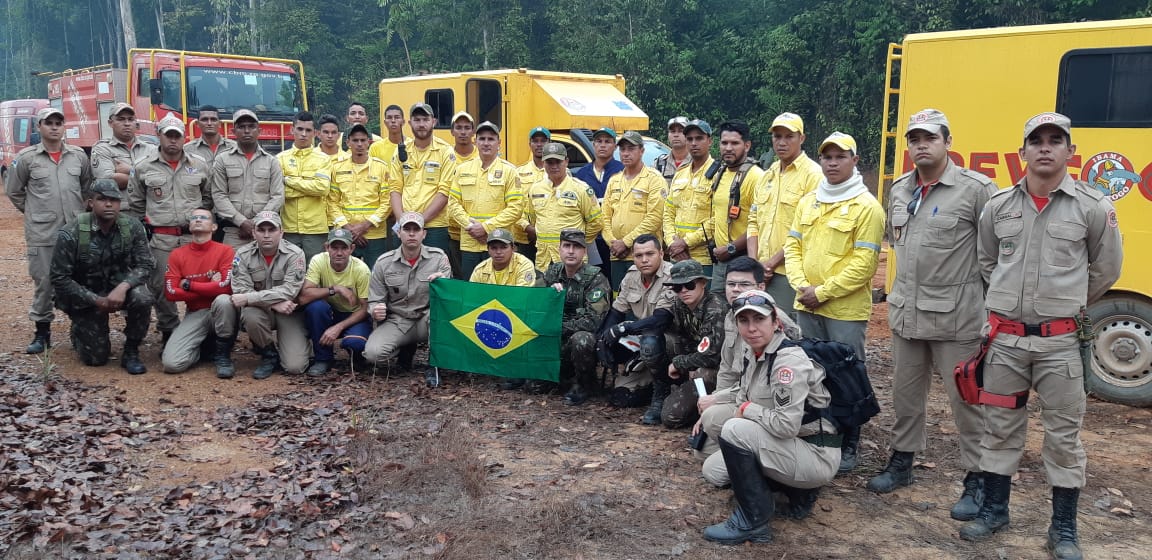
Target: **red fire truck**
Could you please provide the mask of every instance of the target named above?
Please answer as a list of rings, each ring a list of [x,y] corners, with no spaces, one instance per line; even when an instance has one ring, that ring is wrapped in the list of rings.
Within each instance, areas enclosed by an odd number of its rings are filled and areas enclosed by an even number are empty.
[[[46,99],[26,99],[0,102],[0,175],[6,180],[7,173],[16,155],[23,149],[38,142],[39,139],[35,119],[36,113],[41,109],[47,107],[50,102]]]
[[[261,121],[260,143],[269,151],[278,152],[292,143],[291,122],[295,113],[307,108],[303,65],[298,60],[154,49],[134,49],[129,52],[128,68],[114,68],[109,65],[66,71],[53,75],[48,84],[50,104],[64,112],[66,126],[65,141],[72,145],[89,148],[102,138],[109,136],[108,113],[115,102],[128,102],[135,108],[142,139],[155,142],[155,123],[170,113],[186,121],[190,139],[199,136],[195,123],[201,106],[210,105],[219,109],[225,135],[231,136],[231,114],[241,108],[253,110]]]

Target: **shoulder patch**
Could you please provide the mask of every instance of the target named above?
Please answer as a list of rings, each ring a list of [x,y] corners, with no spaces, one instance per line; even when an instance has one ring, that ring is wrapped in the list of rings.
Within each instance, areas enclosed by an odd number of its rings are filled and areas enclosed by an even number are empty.
[[[587,195],[591,198],[596,199],[597,197],[595,192],[593,188],[589,187],[587,189]]]
[[[603,299],[605,295],[605,291],[600,289],[596,289],[589,292],[587,298],[588,302],[594,303],[599,301]]]
[[[794,373],[792,369],[787,367],[782,367],[777,371],[777,375],[779,383],[785,385],[790,384],[794,379]]]
[[[1116,211],[1113,209],[1108,211],[1107,222],[1109,227],[1114,228],[1118,228],[1118,221]]]
[[[710,348],[711,344],[709,337],[705,336],[701,340],[697,347],[697,352],[700,353],[706,352]]]

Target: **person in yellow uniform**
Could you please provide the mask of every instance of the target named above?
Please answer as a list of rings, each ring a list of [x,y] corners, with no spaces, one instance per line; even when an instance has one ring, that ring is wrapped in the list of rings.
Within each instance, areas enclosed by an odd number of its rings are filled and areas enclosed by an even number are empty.
[[[330,158],[314,146],[316,134],[313,115],[308,111],[298,112],[293,121],[294,146],[276,155],[282,169],[285,201],[282,210],[284,239],[300,247],[304,252],[307,260],[323,252],[328,232],[327,198],[329,193],[331,181],[329,173]]]
[[[336,116],[330,114],[326,114],[321,116],[317,122],[317,135],[319,139],[317,149],[334,161],[347,156],[349,152],[341,149],[340,142],[342,134],[339,121]]]
[[[516,252],[514,238],[508,229],[498,228],[491,231],[487,236],[487,246],[490,257],[477,265],[470,275],[470,282],[509,286],[522,286],[526,287],[542,285],[542,277],[528,258]]]
[[[517,169],[517,174],[522,190],[527,191],[529,187],[546,177],[542,155],[544,145],[551,141],[550,129],[538,126],[529,131],[529,146],[533,157]],[[520,221],[514,225],[512,229],[519,253],[534,261],[536,256],[536,238],[528,236],[525,226],[529,225],[526,218],[521,217]]]
[[[783,247],[800,199],[806,194],[813,191],[823,177],[820,165],[807,156],[803,149],[805,139],[803,119],[794,113],[783,113],[773,121],[771,129],[773,146],[777,159],[765,173],[760,183],[756,186],[748,224],[748,254],[764,264],[767,280],[766,290],[777,303],[777,307],[783,310],[790,316],[794,315],[793,303],[795,295],[786,275]]]
[[[610,255],[610,279],[613,290],[618,292],[621,280],[633,264],[631,249],[632,242],[642,234],[661,235],[661,223],[667,184],[658,172],[643,164],[644,140],[638,131],[626,131],[617,142],[621,161],[625,167],[623,171],[612,176],[609,180],[603,205],[604,224],[603,239],[608,244]]]
[[[712,142],[712,128],[706,121],[692,120],[683,129],[691,159],[690,163],[679,168],[673,176],[663,211],[662,227],[664,240],[668,247],[667,254],[674,263],[691,258],[704,265],[704,273],[712,278],[712,258],[708,248],[709,237],[704,227],[711,215],[711,181],[705,176],[715,163],[709,152]]]
[[[485,246],[491,231],[498,228],[507,229],[519,221],[523,213],[523,196],[514,165],[498,156],[500,145],[499,128],[493,123],[485,121],[477,128],[476,137],[478,157],[459,165],[450,186],[448,211],[450,220],[461,232],[460,279],[470,278],[473,270],[488,254]]]
[[[328,200],[328,215],[333,227],[347,229],[353,234],[354,246],[353,256],[358,257],[371,267],[379,257],[387,251],[388,228],[386,223],[390,212],[390,195],[386,182],[387,164],[382,160],[369,156],[370,132],[362,125],[355,125],[348,130],[348,141],[351,151],[349,156],[332,163],[330,173],[332,177]]]
[[[372,143],[368,155],[389,163],[397,153],[398,146],[404,145],[405,139],[403,132],[403,127],[405,123],[402,108],[394,104],[387,107],[384,114],[384,126],[388,136]],[[402,162],[406,160],[406,155]]]
[[[524,211],[529,223],[527,230],[529,236],[535,235],[537,242],[536,269],[545,270],[552,264],[562,262],[559,254],[560,232],[565,229],[579,229],[585,231],[586,239],[594,239],[603,229],[602,212],[594,191],[586,184],[568,174],[568,159],[566,146],[559,143],[548,143],[543,149],[542,158],[545,164],[546,178],[536,183],[529,189]]]
[[[464,163],[475,160],[480,156],[475,142],[476,128],[474,119],[467,111],[460,111],[453,116],[451,123],[451,133],[455,141],[453,149],[458,167]],[[458,279],[467,279],[472,271],[463,271],[461,263],[461,232],[460,227],[450,216],[448,227],[450,242],[449,258]]]
[[[749,155],[752,147],[749,125],[740,121],[728,121],[719,125],[720,137],[720,151],[723,167],[713,178],[709,186],[712,192],[711,216],[705,227],[710,239],[714,242],[712,280],[710,290],[723,296],[726,270],[726,263],[735,258],[746,254],[747,228],[753,194],[763,175],[763,171]]]
[[[424,244],[442,250],[446,255],[450,250],[450,238],[447,227],[449,222],[446,210],[449,190],[448,184],[455,170],[456,159],[451,145],[433,136],[435,117],[432,107],[424,103],[416,103],[410,108],[409,121],[414,137],[410,142],[405,142],[403,151],[399,150],[390,163],[387,178],[392,212],[398,223],[400,215],[410,211],[419,212],[423,218]],[[401,161],[401,155],[406,156],[406,160]]]

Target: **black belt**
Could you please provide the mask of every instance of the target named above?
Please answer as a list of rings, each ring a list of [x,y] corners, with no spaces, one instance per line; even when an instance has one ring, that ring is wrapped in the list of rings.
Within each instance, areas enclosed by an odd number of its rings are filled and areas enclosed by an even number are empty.
[[[843,436],[839,434],[834,434],[820,433],[799,438],[811,444],[822,447],[839,448],[842,446]]]

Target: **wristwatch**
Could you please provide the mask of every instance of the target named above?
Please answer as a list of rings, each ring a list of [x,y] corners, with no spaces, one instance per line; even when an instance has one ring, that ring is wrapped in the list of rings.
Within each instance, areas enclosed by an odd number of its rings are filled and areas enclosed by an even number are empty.
[[[726,250],[730,256],[735,254],[737,252],[737,248],[735,244],[731,242],[727,245],[727,246]]]
[[[335,296],[336,294],[334,287],[329,287],[328,291],[328,295],[331,296]]]

